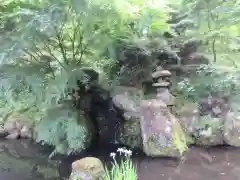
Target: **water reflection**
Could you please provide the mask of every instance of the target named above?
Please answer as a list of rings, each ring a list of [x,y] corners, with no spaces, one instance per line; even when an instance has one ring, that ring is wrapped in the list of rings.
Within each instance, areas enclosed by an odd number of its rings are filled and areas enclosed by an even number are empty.
[[[240,179],[239,169],[240,171],[240,149],[227,147],[219,147],[206,149],[194,147],[186,154],[186,157],[180,161],[168,158],[152,158],[141,155],[134,155],[133,160],[138,172],[138,180],[144,180],[148,179],[155,180],[203,180],[201,179],[214,180],[218,179],[221,180],[235,180]],[[61,164],[62,168],[59,169],[59,161],[47,159],[50,152],[44,148],[34,144],[26,140],[19,140],[13,141],[8,140],[6,141],[0,141],[0,180],[58,180],[60,179],[58,171],[65,176],[68,176],[71,166],[72,161],[77,158],[81,158],[81,156],[93,156],[97,157],[107,164],[109,164],[111,158],[109,157],[110,151],[98,150],[94,152],[83,155],[77,157],[65,159]]]
[[[0,180],[55,180],[59,179],[58,168],[58,161],[52,161],[47,159],[48,155],[47,151],[42,149],[37,145],[27,140],[5,140],[0,142]]]

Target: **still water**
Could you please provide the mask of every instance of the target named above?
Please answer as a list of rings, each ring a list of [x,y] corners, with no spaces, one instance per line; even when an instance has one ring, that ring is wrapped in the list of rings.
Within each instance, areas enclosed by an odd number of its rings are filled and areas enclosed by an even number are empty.
[[[227,147],[219,147],[207,149],[193,147],[186,155],[185,159],[180,162],[174,159],[152,158],[141,156],[137,156],[133,157],[133,160],[138,172],[138,179],[141,180],[204,180],[202,179],[211,180],[240,180],[240,149]],[[48,151],[45,149],[26,140],[9,140],[5,141],[0,141],[0,180],[57,180],[61,179],[59,176],[59,169],[61,174],[67,176],[71,167],[71,161],[66,161],[62,163],[56,160],[48,160]],[[102,151],[93,155],[96,156],[105,162],[110,162],[109,152]],[[59,168],[60,164],[63,168]]]

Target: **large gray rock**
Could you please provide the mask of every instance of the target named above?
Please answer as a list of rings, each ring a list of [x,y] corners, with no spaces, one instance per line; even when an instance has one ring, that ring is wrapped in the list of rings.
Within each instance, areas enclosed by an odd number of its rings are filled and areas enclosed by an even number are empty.
[[[186,102],[184,104],[181,108],[179,108],[177,113],[181,124],[188,136],[191,144],[197,144],[201,146],[210,146],[221,145],[224,143],[223,134],[224,119],[222,118],[221,117],[221,113],[217,114],[216,110],[214,115],[212,108],[207,107],[212,104],[210,100],[208,104],[207,102],[202,106],[200,106],[200,110],[197,104]]]
[[[7,134],[6,130],[2,127],[0,125],[0,137],[5,137]]]
[[[111,94],[114,104],[120,109],[121,109],[127,112],[135,112],[133,113],[139,112],[139,108],[142,94],[142,91],[136,88],[132,87],[121,86],[117,86],[112,90]]]
[[[28,125],[24,125],[21,129],[20,133],[20,137],[23,138],[27,138],[31,139],[33,136],[33,132],[32,128],[27,126]]]
[[[240,147],[240,116],[232,112],[228,112],[226,116],[224,126],[224,133],[223,131],[224,136],[224,140],[226,144],[236,147]]]
[[[28,118],[23,115],[21,115],[15,114],[17,115],[12,115],[8,117],[8,118],[4,124],[3,128],[6,134],[7,133],[9,135],[5,137],[8,139],[16,139],[20,137],[25,138],[29,138],[30,140],[33,136],[33,120],[32,120]]]
[[[113,101],[116,106],[123,111],[123,116],[125,120],[125,121],[122,127],[123,127],[120,133],[120,139],[121,143],[133,148],[142,148],[142,139],[141,135],[140,118],[140,105],[141,93],[138,89],[130,87],[119,86],[118,85],[112,93]]]
[[[163,101],[155,99],[150,100],[142,101],[141,106],[141,112],[140,110],[141,117],[140,121],[143,141],[143,149],[146,154],[153,157],[159,156],[176,157],[180,157],[182,152],[186,150],[185,133],[183,132],[179,123],[175,116],[171,114],[165,103]],[[176,144],[176,139],[180,144]]]
[[[11,140],[19,139],[20,135],[18,131],[14,132],[13,132],[5,137],[6,139]]]
[[[142,141],[141,130],[140,121],[140,117],[135,115],[131,115],[127,112],[123,114],[126,120],[126,122],[124,123],[122,131],[120,135],[120,140],[121,142],[129,147],[134,148],[138,148],[142,149]]]
[[[113,101],[114,103],[118,108],[123,110],[127,112],[139,112],[139,101],[138,101],[129,95],[130,94],[124,93],[126,94],[118,94],[113,97]]]
[[[199,121],[194,125],[195,131],[194,129],[195,142],[197,145],[210,146],[222,145],[224,143],[223,132],[224,123],[223,119],[218,118],[214,118],[210,116],[204,116],[199,119]]]
[[[210,116],[220,118],[224,119],[224,118],[230,109],[227,101],[224,97],[218,96],[215,97],[209,97],[201,99],[199,106],[200,114],[201,116],[208,115],[212,115]]]
[[[199,121],[200,117],[199,113],[198,108],[195,104],[191,103],[183,103],[185,104],[181,107],[178,107],[177,110],[176,114],[177,114],[179,121],[183,129],[188,137],[189,144],[193,144],[195,143],[191,137],[195,134],[195,126]]]

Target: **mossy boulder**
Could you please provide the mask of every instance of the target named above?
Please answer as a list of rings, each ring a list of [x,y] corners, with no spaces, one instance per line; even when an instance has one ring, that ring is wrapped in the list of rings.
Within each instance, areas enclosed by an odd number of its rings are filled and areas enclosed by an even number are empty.
[[[3,128],[7,136],[5,137],[8,139],[28,138],[31,139],[33,138],[33,132],[34,120],[33,120],[28,117],[24,115],[18,114],[11,114],[6,120],[4,124]]]
[[[85,158],[75,161],[72,164],[72,172],[70,176],[69,180],[98,180],[102,177],[103,177],[105,173],[105,169],[103,163],[98,158],[92,157],[85,157]]]
[[[187,149],[185,135],[184,131],[182,130],[177,118],[172,114],[164,102],[158,99],[152,99],[148,100],[142,101],[141,106],[141,112],[140,110],[141,117],[140,122],[143,141],[143,149],[145,153],[149,156],[156,157],[160,157],[164,156],[169,157],[181,157],[182,153]]]
[[[197,145],[208,146],[222,145],[224,142],[223,130],[224,126],[224,120],[223,120],[219,118],[215,118],[208,115],[208,116],[201,116],[198,122],[197,121],[194,127],[195,128],[194,132],[195,142]]]

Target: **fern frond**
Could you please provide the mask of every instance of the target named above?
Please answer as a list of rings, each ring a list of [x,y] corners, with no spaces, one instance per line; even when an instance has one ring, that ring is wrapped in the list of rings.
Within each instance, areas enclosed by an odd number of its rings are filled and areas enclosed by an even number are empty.
[[[46,116],[42,119],[36,127],[36,131],[38,134],[37,141],[51,145],[55,147],[53,153],[68,154],[76,152],[80,152],[82,150],[86,147],[86,143],[90,140],[87,132],[86,120],[83,116],[79,116],[79,114],[70,107],[64,106],[65,107],[59,106],[47,110]]]

